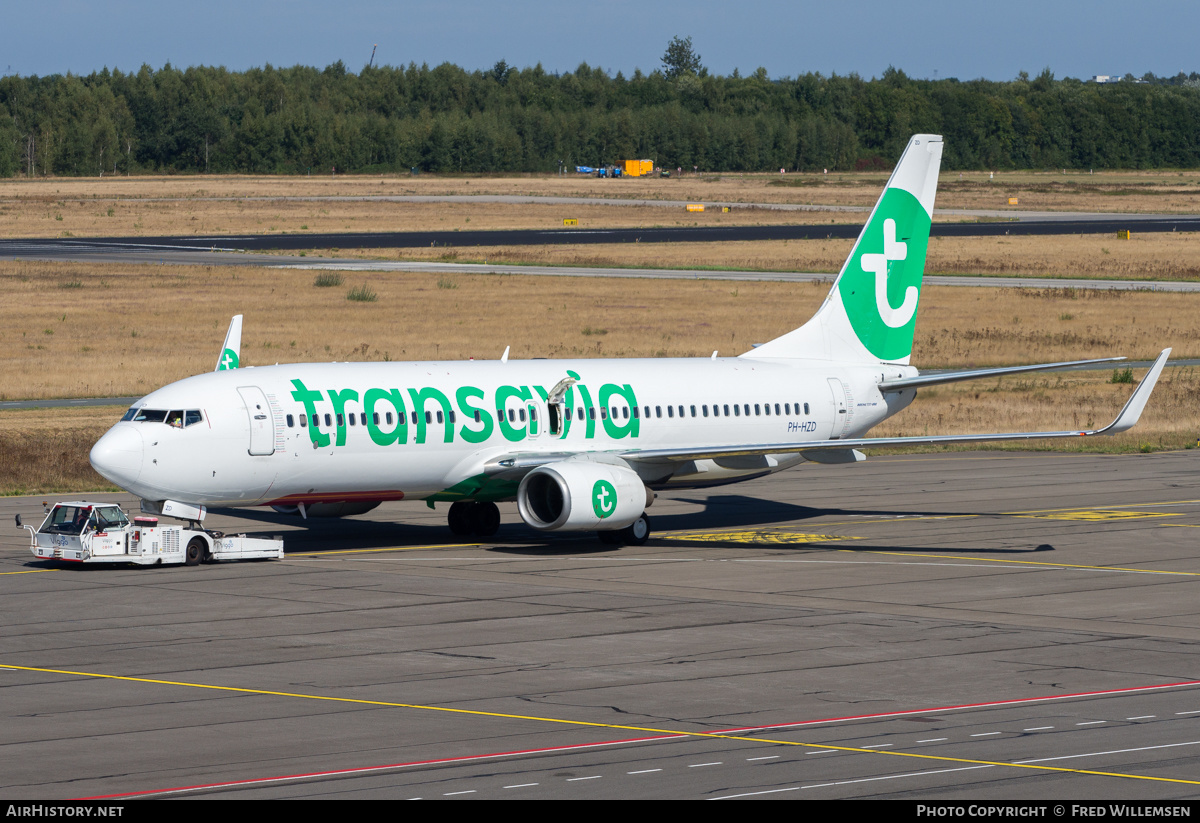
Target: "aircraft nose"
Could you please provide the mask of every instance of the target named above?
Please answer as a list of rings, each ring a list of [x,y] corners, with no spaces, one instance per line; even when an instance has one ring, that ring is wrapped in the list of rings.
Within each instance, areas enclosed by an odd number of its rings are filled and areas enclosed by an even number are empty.
[[[141,470],[143,461],[143,441],[141,432],[129,425],[118,425],[101,437],[90,451],[89,460],[94,469],[105,478],[126,489],[137,480]]]

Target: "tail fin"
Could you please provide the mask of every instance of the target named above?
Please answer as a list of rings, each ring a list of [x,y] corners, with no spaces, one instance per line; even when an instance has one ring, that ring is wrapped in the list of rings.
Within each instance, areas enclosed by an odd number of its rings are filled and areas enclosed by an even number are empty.
[[[243,316],[241,314],[233,316],[225,339],[222,352],[219,357],[214,371],[230,370],[238,368],[240,360],[240,350],[241,332]]]
[[[908,363],[911,353],[917,308],[922,280],[943,144],[941,135],[913,135],[824,303],[810,321],[800,328],[764,344],[741,356],[751,358],[796,358],[847,361]]]

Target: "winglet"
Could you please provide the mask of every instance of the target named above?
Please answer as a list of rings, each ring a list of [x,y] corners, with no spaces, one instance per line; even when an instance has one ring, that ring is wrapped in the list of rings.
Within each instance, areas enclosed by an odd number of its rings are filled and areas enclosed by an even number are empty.
[[[1096,434],[1114,434],[1126,431],[1136,425],[1172,350],[1168,348],[1163,350],[1151,368],[1144,377],[1115,420],[1108,426],[1096,432]]]
[[[240,346],[243,315],[239,314],[232,318],[224,343],[222,351],[219,357],[214,371],[230,370],[238,368],[240,364]]]

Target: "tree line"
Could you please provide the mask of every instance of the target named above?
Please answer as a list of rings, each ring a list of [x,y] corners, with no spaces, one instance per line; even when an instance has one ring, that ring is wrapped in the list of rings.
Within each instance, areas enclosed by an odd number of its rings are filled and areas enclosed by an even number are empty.
[[[762,67],[751,74],[712,75],[705,71],[610,73],[584,64],[571,73],[548,73],[540,65],[519,70],[501,61],[488,71],[468,71],[452,64],[366,67],[356,74],[339,62],[325,68],[268,66],[241,72],[211,67],[140,69],[133,74],[107,69],[87,75],[11,76],[0,77],[0,176],[224,172],[276,173],[483,172],[545,172],[576,164],[595,165],[630,158],[652,158],[661,166],[737,171],[891,168],[911,133],[930,132],[946,135],[945,169],[1141,168],[1200,167],[1200,76],[1097,84],[1042,73],[1005,82],[914,79],[893,68],[878,78],[814,74],[772,79]]]

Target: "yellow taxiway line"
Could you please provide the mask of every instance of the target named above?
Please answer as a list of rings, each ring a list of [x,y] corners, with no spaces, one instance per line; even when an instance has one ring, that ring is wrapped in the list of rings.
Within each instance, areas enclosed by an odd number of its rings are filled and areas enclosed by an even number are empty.
[[[3,669],[169,686],[203,689],[244,694],[271,696],[390,708],[400,708],[462,715],[538,722],[578,727],[598,728],[673,736],[683,736],[700,739],[706,738],[831,750],[854,753],[900,757],[965,764],[1025,769],[1035,771],[1100,776],[1191,785],[1200,785],[1200,780],[1194,780],[1031,764],[984,760],[897,751],[889,751],[719,733],[712,733],[585,721],[425,705],[256,689],[85,672],[0,664]]]

